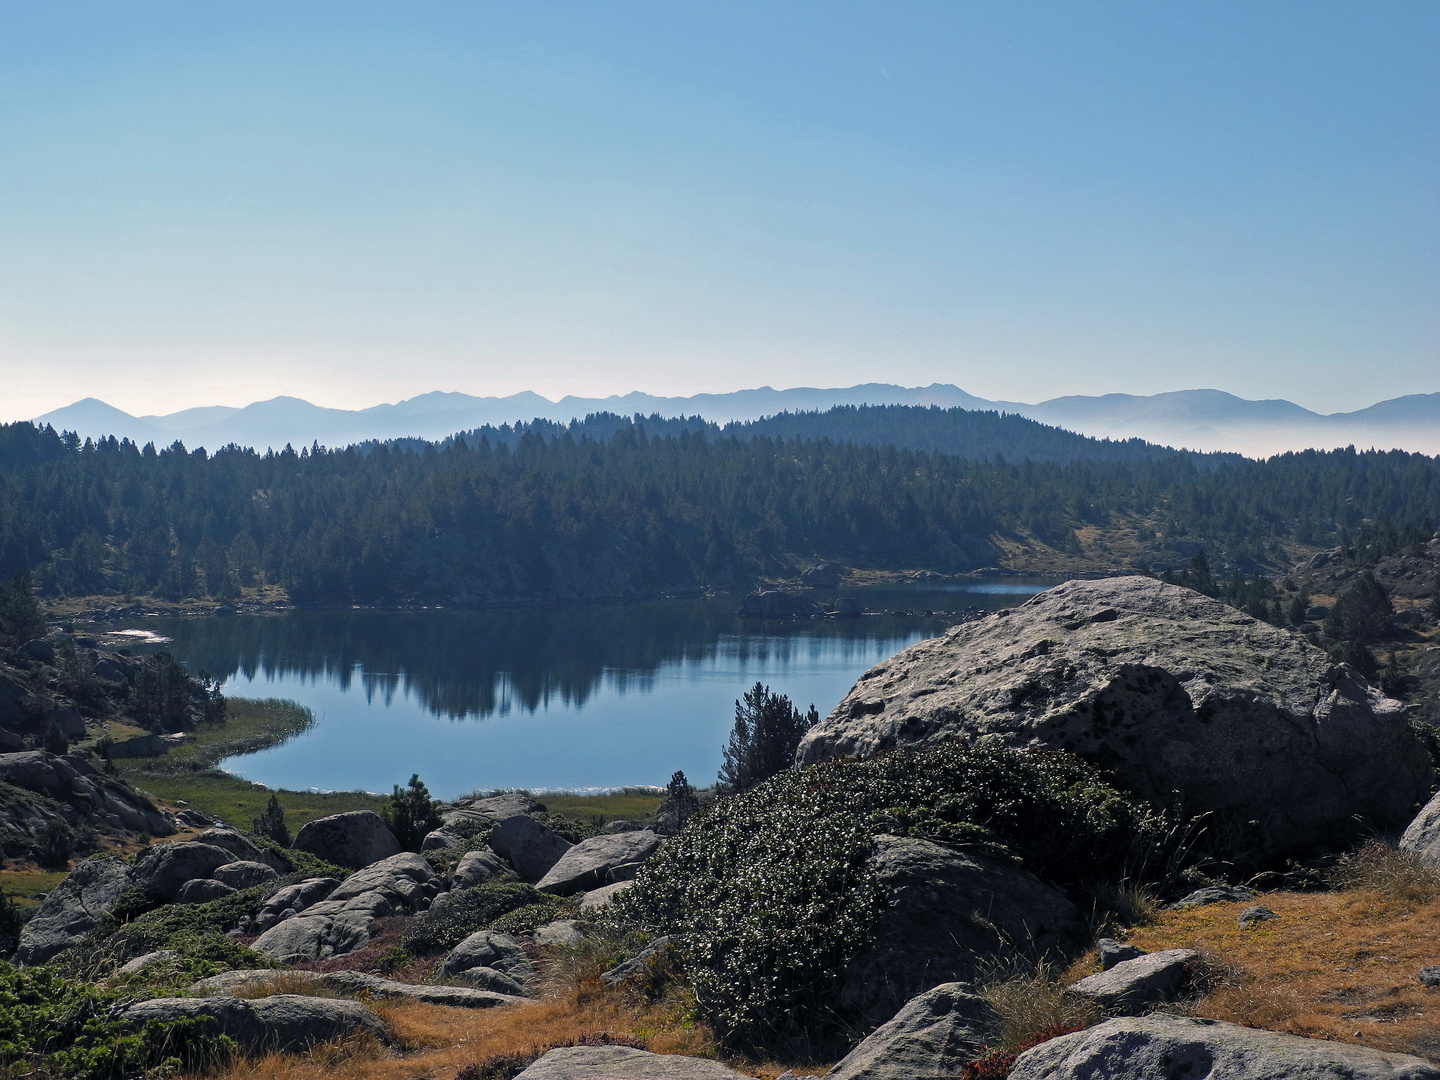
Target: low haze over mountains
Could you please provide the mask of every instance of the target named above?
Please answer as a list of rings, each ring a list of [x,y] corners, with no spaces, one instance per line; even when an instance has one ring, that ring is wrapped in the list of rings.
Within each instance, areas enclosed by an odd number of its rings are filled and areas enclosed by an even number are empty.
[[[231,443],[259,448],[319,444],[334,447],[375,439],[410,437],[436,439],[485,425],[544,419],[566,422],[596,412],[673,416],[698,415],[712,421],[752,420],[778,413],[823,410],[839,404],[925,405],[1016,413],[1050,425],[1101,438],[1140,438],[1152,443],[1196,450],[1238,452],[1254,458],[1311,447],[1329,448],[1350,445],[1440,454],[1440,393],[1408,395],[1351,412],[1321,415],[1284,400],[1250,401],[1217,390],[1190,390],[1148,396],[1120,395],[1058,397],[1035,405],[977,398],[948,383],[915,388],[875,383],[840,389],[797,388],[780,390],[764,387],[724,394],[660,397],[637,392],[603,398],[566,397],[555,403],[529,391],[505,397],[476,397],[460,393],[434,392],[396,403],[354,411],[320,407],[296,398],[280,397],[239,408],[219,406],[195,408],[163,416],[133,416],[91,397],[36,418],[36,422],[89,437],[109,435],[162,446],[179,439],[191,448],[215,449]]]

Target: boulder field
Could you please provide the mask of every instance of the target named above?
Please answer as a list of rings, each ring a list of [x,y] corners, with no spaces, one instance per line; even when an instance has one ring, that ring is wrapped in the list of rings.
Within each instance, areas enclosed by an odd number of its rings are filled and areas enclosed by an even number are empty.
[[[1403,705],[1372,688],[1358,673],[1300,638],[1196,592],[1141,576],[1097,581],[1069,581],[1028,601],[910,647],[867,671],[831,713],[805,736],[796,755],[800,765],[952,740],[998,739],[1014,747],[1039,746],[1068,750],[1108,770],[1138,795],[1188,815],[1210,812],[1224,825],[1251,829],[1261,852],[1269,857],[1329,842],[1352,833],[1357,816],[1380,828],[1404,826],[1434,776],[1427,755],[1405,718]]]

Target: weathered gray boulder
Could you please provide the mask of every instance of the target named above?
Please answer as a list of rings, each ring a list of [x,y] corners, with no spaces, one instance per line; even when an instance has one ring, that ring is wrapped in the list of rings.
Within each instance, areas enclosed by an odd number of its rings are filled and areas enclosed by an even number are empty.
[[[537,946],[573,946],[581,944],[585,939],[583,925],[578,919],[556,920],[542,925],[533,930],[532,939]]]
[[[62,757],[44,751],[33,750],[0,755],[0,779],[32,791],[42,792],[51,789],[69,787],[76,777],[76,772],[69,762]]]
[[[515,996],[524,997],[533,997],[531,988],[522,984],[508,974],[487,966],[479,966],[455,973],[451,978],[476,989]]]
[[[1400,850],[1412,853],[1431,866],[1440,869],[1440,794],[1436,794],[1422,809],[1406,829],[1399,843]]]
[[[207,878],[218,868],[233,861],[232,853],[209,844],[190,841],[182,841],[153,846],[139,857],[134,864],[133,875],[135,883],[148,894],[163,901],[172,901],[186,882],[196,879]]]
[[[362,810],[333,815],[311,821],[302,827],[294,839],[294,847],[341,866],[358,869],[397,854],[403,849],[380,817],[372,811]]]
[[[1192,979],[1199,956],[1193,949],[1172,949],[1144,955],[1119,962],[1107,970],[1080,980],[1067,988],[1067,993],[1091,1002],[1108,1015],[1139,1015],[1155,1005],[1176,1000]]]
[[[236,890],[243,890],[268,881],[275,880],[279,876],[274,868],[263,862],[244,860],[238,860],[218,867],[211,875],[214,880],[225,884]]]
[[[116,972],[116,976],[131,976],[140,974],[153,967],[170,962],[178,958],[179,954],[173,950],[166,949],[153,951],[134,958],[122,965]]]
[[[1160,1077],[1181,1080],[1432,1080],[1440,1080],[1440,1068],[1417,1058],[1338,1042],[1315,1040],[1216,1021],[1155,1013],[1148,1016],[1111,1020],[1082,1031],[1045,1042],[1019,1055],[1010,1074],[1011,1080],[1153,1080]]]
[[[255,862],[266,864],[280,873],[288,872],[288,867],[280,857],[256,845],[245,836],[233,828],[221,826],[217,826],[205,830],[192,838],[196,842],[207,843],[231,852],[234,861]]]
[[[515,936],[495,931],[481,930],[468,936],[443,959],[436,972],[443,977],[453,977],[472,968],[486,967],[502,972],[526,988],[537,986],[537,972]]]
[[[245,1053],[256,1054],[272,1051],[299,1051],[315,1044],[359,1032],[367,1032],[383,1040],[386,1036],[384,1024],[357,1001],[286,994],[252,999],[229,997],[195,998],[160,998],[134,1003],[121,1012],[121,1018],[138,1028],[149,1020],[168,1022],[184,1019],[203,1019],[202,1029],[232,1037]]]
[[[1279,918],[1277,914],[1261,905],[1255,905],[1244,909],[1237,921],[1239,929],[1250,929],[1263,922]]]
[[[542,891],[562,895],[594,889],[607,883],[607,874],[617,866],[642,863],[657,851],[663,839],[650,829],[592,837],[569,848],[538,882],[537,887]]]
[[[65,949],[79,942],[117,902],[123,890],[132,883],[130,868],[114,856],[102,855],[81,862],[51,890],[37,912],[23,927],[14,961],[18,967],[43,964]]]
[[[283,919],[302,912],[312,905],[327,898],[340,884],[339,880],[332,878],[310,878],[278,890],[267,899],[255,916],[254,924],[257,931],[263,932]]]
[[[992,736],[1014,746],[1044,745],[1066,749],[1116,773],[1127,787],[1160,804],[1179,802],[1186,813],[1212,812],[1223,823],[1259,822],[1259,841],[1270,854],[1334,840],[1353,831],[1357,814],[1381,826],[1402,825],[1432,779],[1431,763],[1405,719],[1403,705],[1380,694],[1351,669],[1299,638],[1190,590],[1139,576],[1065,583],[1013,609],[953,628],[942,636],[917,644],[867,671],[831,714],[804,737],[796,758],[801,764],[845,756],[867,757],[889,748]]]
[[[1169,910],[1181,911],[1216,903],[1240,902],[1252,899],[1259,894],[1255,890],[1244,886],[1233,887],[1225,886],[1209,886],[1194,891],[1167,906]]]
[[[253,969],[225,972],[200,980],[190,988],[191,992],[210,997],[226,995],[256,998],[265,995],[281,979],[288,987],[300,982],[308,992],[311,988],[368,997],[396,997],[455,1007],[486,1008],[525,1001],[525,996],[479,988],[404,983],[357,971],[324,972]]]
[[[501,820],[491,832],[488,842],[490,847],[513,867],[521,879],[532,884],[542,879],[546,874],[573,845],[535,819],[524,815],[518,815]]]
[[[896,1014],[899,1008],[922,991],[945,982],[973,980],[986,967],[1013,957],[1038,957],[1062,952],[1083,938],[1086,926],[1078,910],[1063,894],[1028,871],[1006,862],[966,853],[922,839],[879,836],[869,862],[886,899],[871,941],[847,964],[841,987],[840,1006],[866,1026],[877,1026]]]
[[[440,889],[434,873],[424,858],[415,853],[403,852],[358,870],[329,892],[328,898],[311,902],[301,912],[287,918],[281,910],[276,915],[280,919],[263,932],[252,947],[279,962],[292,963],[346,955],[363,947],[370,941],[369,929],[375,919],[422,910]],[[314,892],[321,891],[323,879],[312,879]],[[280,894],[276,894],[260,914],[272,909]]]
[[[516,1080],[745,1080],[745,1074],[735,1072],[712,1060],[660,1054],[619,1046],[581,1047],[554,1048],[516,1076]]]
[[[992,1006],[966,983],[944,983],[912,999],[890,1020],[864,1040],[826,1074],[826,1080],[948,1080],[959,1075],[965,1064],[977,1057],[982,1047],[999,1033],[999,1019]]]
[[[544,805],[524,791],[500,792],[492,796],[458,800],[454,805],[459,809],[470,811],[484,816],[492,821],[499,821],[511,817],[545,811]]]
[[[514,870],[493,851],[487,847],[464,854],[455,866],[452,877],[454,889],[468,888],[509,875],[514,877]]]
[[[421,846],[422,851],[453,849],[461,848],[467,843],[466,838],[458,832],[442,827],[426,834],[422,841]]]
[[[1123,943],[1110,938],[1099,938],[1096,943],[1097,956],[1102,971],[1108,971],[1120,963],[1146,955],[1145,951],[1134,945]]]
[[[180,905],[204,903],[234,895],[238,890],[220,881],[206,878],[207,879],[193,879],[184,883],[175,895],[173,902]]]
[[[633,881],[627,880],[604,886],[586,893],[581,902],[580,909],[582,914],[592,916],[605,908],[614,897],[633,887]]]

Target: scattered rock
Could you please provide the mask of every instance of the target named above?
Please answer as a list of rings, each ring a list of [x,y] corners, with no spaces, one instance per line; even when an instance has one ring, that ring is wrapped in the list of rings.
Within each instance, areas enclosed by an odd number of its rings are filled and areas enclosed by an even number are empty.
[[[514,876],[514,870],[493,851],[487,847],[464,854],[455,867],[453,873],[453,888],[458,889],[468,888],[507,876]]]
[[[633,881],[627,880],[593,890],[585,894],[580,905],[581,914],[594,915],[607,906],[611,899],[633,886]]]
[[[530,1000],[528,996],[467,987],[403,983],[356,971],[326,973],[321,981],[326,988],[343,992],[376,996],[399,997],[431,1004],[468,1008],[486,1008],[522,1002]]]
[[[1091,1001],[1108,1015],[1138,1015],[1154,1005],[1176,1000],[1183,992],[1193,973],[1199,953],[1186,949],[1172,949],[1144,955],[1119,962],[1107,970],[1080,980],[1066,989],[1069,994]]]
[[[151,967],[176,959],[179,954],[173,950],[165,949],[150,952],[132,959],[120,967],[115,974],[119,976],[132,976],[140,973]]]
[[[657,938],[649,944],[634,957],[603,973],[600,978],[608,986],[616,986],[636,975],[641,974],[652,957],[669,948],[674,941],[669,935]]]
[[[348,1000],[287,994],[251,999],[228,997],[196,998],[160,998],[131,1004],[119,1015],[137,1028],[150,1020],[169,1022],[184,1019],[203,1019],[202,1028],[234,1039],[243,1051],[253,1055],[273,1051],[298,1051],[320,1042],[365,1031],[382,1040],[387,1035],[383,1024],[360,1003]]]
[[[1141,576],[1064,583],[1017,608],[956,627],[940,637],[916,644],[869,670],[826,719],[805,735],[796,757],[800,764],[989,735],[1016,747],[1040,744],[1071,751],[1117,774],[1124,786],[1163,806],[1179,800],[1187,813],[1213,812],[1219,822],[1258,822],[1261,849],[1271,855],[1328,842],[1355,830],[1357,814],[1382,827],[1403,824],[1433,778],[1427,755],[1407,722],[1403,705],[1382,695],[1351,669],[1305,641],[1190,590]]]
[[[963,1068],[997,1032],[1000,1020],[991,1006],[966,983],[946,983],[911,999],[893,1018],[871,1034],[826,1074],[826,1080],[948,1080],[960,1074]]]
[[[607,874],[617,866],[643,863],[660,847],[661,837],[650,829],[592,837],[568,848],[538,882],[537,887],[542,891],[562,895],[591,890],[607,883]]]
[[[84,860],[51,890],[37,912],[22,928],[14,962],[18,967],[43,964],[65,949],[79,942],[117,902],[123,890],[132,884],[130,869],[115,856],[103,855]]]
[[[662,1055],[626,1047],[612,1046],[588,1047],[579,1046],[552,1049],[516,1076],[515,1080],[640,1080],[746,1080],[744,1074],[735,1072],[714,1061],[673,1055]]]
[[[141,855],[134,864],[133,875],[136,884],[152,897],[166,902],[173,901],[187,882],[196,879],[208,878],[216,869],[233,861],[233,853],[210,844],[193,841],[181,841],[154,846]]]
[[[185,882],[175,896],[173,902],[180,905],[204,903],[233,895],[239,890],[217,880],[207,879],[193,879]]]
[[[1156,1014],[1140,1017],[1109,1020],[1094,1027],[1044,1042],[1020,1055],[1010,1073],[1011,1080],[1087,1080],[1104,1076],[1107,1080],[1151,1080],[1162,1077],[1226,1080],[1288,1080],[1302,1076],[1306,1080],[1440,1080],[1440,1068],[1409,1055],[1391,1054],[1356,1045],[1309,1039],[1212,1020]]]
[[[1436,794],[1424,807],[1405,830],[1399,843],[1400,850],[1415,854],[1430,866],[1440,869],[1440,794]]]
[[[579,920],[556,920],[536,928],[532,935],[534,943],[539,946],[572,946],[581,944],[585,939],[585,935],[581,928],[582,924]]]
[[[21,651],[30,658],[46,664],[54,664],[56,655],[53,643],[44,639],[33,639],[21,645]]]
[[[520,997],[532,997],[531,990],[503,972],[487,966],[479,966],[455,973],[451,978],[477,989]]]
[[[1259,895],[1254,889],[1246,887],[1211,886],[1196,890],[1168,906],[1168,910],[1181,911],[1214,903],[1247,901]]]
[[[359,869],[400,853],[402,848],[382,819],[371,810],[359,810],[328,816],[310,821],[300,829],[294,840],[294,846],[335,864],[353,869]]]
[[[1440,987],[1440,966],[1429,966],[1421,969],[1418,976],[1419,981],[1424,985],[1432,987]]]
[[[1245,909],[1241,914],[1238,920],[1239,929],[1249,929],[1264,921],[1280,918],[1276,913],[1260,905],[1255,905]]]
[[[1096,944],[1098,958],[1102,971],[1108,971],[1120,963],[1146,955],[1145,951],[1133,945],[1122,943],[1110,938],[1099,938]]]
[[[1016,955],[1039,956],[1064,950],[1083,936],[1085,923],[1075,906],[1057,890],[1023,868],[921,839],[879,836],[869,863],[886,898],[871,941],[846,966],[840,994],[841,1007],[869,1026],[878,1026],[918,993],[941,983],[975,979],[981,966]]]
[[[491,832],[488,842],[490,847],[513,867],[522,880],[533,884],[541,880],[573,845],[535,819],[524,815],[518,815],[500,821]]]
[[[219,867],[211,874],[212,878],[227,885],[236,890],[243,890],[268,881],[275,880],[279,876],[273,867],[263,862],[244,860],[238,860]]]
[[[452,977],[472,968],[487,967],[501,972],[528,988],[537,985],[537,973],[515,936],[495,931],[481,930],[468,936],[443,959],[437,970],[441,977]]]

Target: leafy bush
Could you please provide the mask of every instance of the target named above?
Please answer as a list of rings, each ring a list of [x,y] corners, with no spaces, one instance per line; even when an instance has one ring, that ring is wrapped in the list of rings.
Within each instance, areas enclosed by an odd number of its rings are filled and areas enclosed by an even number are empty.
[[[802,714],[786,696],[774,694],[758,681],[735,705],[735,723],[723,754],[723,763],[718,776],[720,789],[738,792],[746,790],[793,765],[797,748],[805,733],[819,721],[818,713],[812,703],[808,713]]]
[[[419,779],[418,774],[412,774],[406,789],[395,784],[390,803],[382,808],[381,815],[403,849],[418,852],[425,835],[442,824],[438,809],[439,803],[432,799],[425,784]]]
[[[825,764],[780,774],[747,793],[719,800],[700,814],[641,870],[634,887],[611,902],[611,920],[677,936],[702,1014],[731,1045],[760,1046],[803,1030],[820,1040],[844,1026],[833,999],[845,964],[870,939],[880,897],[867,866],[873,836],[883,833],[921,836],[961,846],[1019,856],[1032,871],[1061,883],[1078,884],[1121,875],[1160,855],[1168,822],[1146,804],[1111,787],[1098,770],[1065,753],[952,744],[920,751],[897,751],[866,762]]]
[[[541,900],[516,909],[492,921],[489,928],[501,932],[513,934],[528,933],[547,923],[560,919],[577,917],[578,913],[578,898],[567,898],[545,895]]]
[[[452,949],[471,933],[484,928],[503,915],[545,899],[545,895],[530,885],[518,882],[492,882],[450,893],[447,898],[413,919],[402,934],[399,943],[412,957],[429,956]]]
[[[121,996],[66,977],[51,967],[17,970],[0,962],[0,1067],[6,1074],[64,1078],[68,1080],[124,1080],[150,1073],[166,1075],[179,1071],[199,1071],[224,1063],[234,1054],[235,1045],[228,1037],[205,1034],[203,1021],[188,1018],[170,1023],[149,1022],[137,1031],[114,1015]]]

